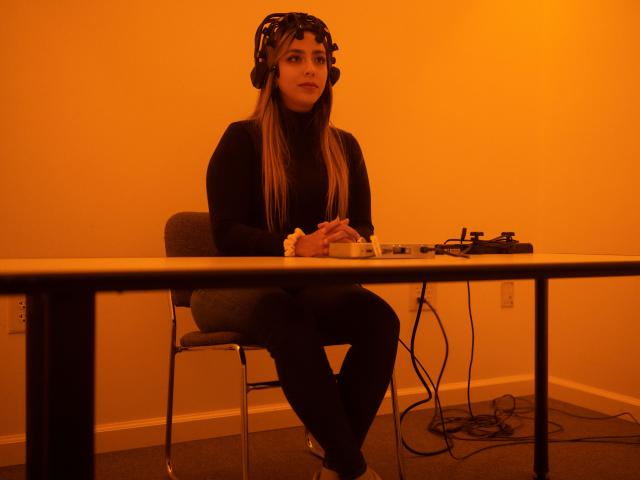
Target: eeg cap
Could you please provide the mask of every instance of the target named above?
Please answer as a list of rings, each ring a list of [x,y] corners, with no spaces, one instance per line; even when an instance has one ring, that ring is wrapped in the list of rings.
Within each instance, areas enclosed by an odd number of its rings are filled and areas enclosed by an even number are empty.
[[[302,40],[305,30],[315,34],[316,41],[325,45],[329,59],[329,69],[328,76],[331,86],[335,84],[340,76],[340,70],[334,66],[336,60],[332,53],[339,48],[332,40],[331,35],[325,23],[316,17],[300,12],[293,12],[289,13],[276,13],[268,15],[261,23],[255,33],[254,60],[254,66],[250,74],[252,85],[259,90],[264,87],[270,70],[277,72],[277,66],[269,68],[267,64],[267,47],[275,47],[274,35],[279,31],[295,30],[295,39]]]

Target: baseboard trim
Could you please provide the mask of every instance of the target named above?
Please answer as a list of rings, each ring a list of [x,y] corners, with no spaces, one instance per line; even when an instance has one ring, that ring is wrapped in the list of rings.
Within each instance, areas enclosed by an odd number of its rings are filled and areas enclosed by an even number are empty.
[[[558,377],[549,376],[549,397],[596,411],[608,415],[615,415],[624,412],[628,412],[640,419],[640,398],[637,398],[598,388],[576,382]],[[630,417],[626,416],[620,418],[628,421],[632,421]]]
[[[549,376],[549,397],[610,415],[626,411],[640,419],[640,399],[561,378]],[[96,426],[96,452],[98,453],[160,445],[164,443],[164,416],[131,421],[100,424]],[[238,434],[240,428],[239,408],[175,415],[174,420],[173,442],[180,442]],[[471,382],[471,398],[473,402],[487,401],[508,393],[517,396],[533,394],[533,374],[525,374],[476,380]],[[260,431],[301,425],[299,421],[286,402],[253,406],[249,409],[251,431]],[[20,464],[25,462],[25,434],[0,436],[0,466]],[[440,398],[443,405],[466,404],[466,382],[451,382],[440,386]],[[399,405],[402,409],[426,396],[423,387],[398,388]],[[391,414],[391,405],[388,392],[387,397],[380,410],[380,414]],[[419,408],[430,408],[434,405],[430,403]]]
[[[533,393],[533,374],[528,374],[488,378],[471,381],[470,388],[471,402],[488,401],[508,393],[516,396],[529,395]],[[441,385],[439,389],[440,402],[444,406],[463,404],[467,402],[467,381],[462,382],[451,382]],[[426,394],[423,387],[398,388],[399,403],[401,410],[421,399],[425,398]],[[392,413],[390,401],[384,401],[379,413],[384,414]],[[434,404],[430,402],[417,409],[432,408]],[[385,397],[389,400],[389,391]]]
[[[100,424],[96,426],[95,449],[97,453],[146,447],[163,444],[165,432],[165,417],[156,417],[129,421]],[[238,434],[240,430],[239,408],[174,415],[173,442],[181,442]],[[533,375],[508,376],[471,381],[472,401],[486,401],[506,393],[517,395],[531,394],[533,390]],[[251,431],[260,431],[297,426],[301,423],[286,402],[251,406],[249,410]],[[25,434],[0,436],[0,466],[19,464],[25,462]],[[466,382],[454,382],[441,385],[440,398],[443,405],[452,405],[466,402]],[[425,397],[425,391],[420,387],[398,388],[399,405],[403,408]],[[388,394],[380,410],[380,414],[391,413],[390,395]],[[432,407],[431,403],[420,408]]]

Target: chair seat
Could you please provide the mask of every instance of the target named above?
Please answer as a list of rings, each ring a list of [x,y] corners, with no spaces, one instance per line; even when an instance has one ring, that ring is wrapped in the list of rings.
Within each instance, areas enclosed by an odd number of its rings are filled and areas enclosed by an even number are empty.
[[[186,347],[211,346],[229,344],[238,344],[244,346],[258,346],[249,337],[241,333],[229,331],[211,332],[191,331],[182,336],[180,340],[180,346]]]
[[[261,348],[265,348],[251,340],[247,335],[237,332],[229,331],[211,332],[191,331],[182,336],[180,340],[180,346],[188,348],[192,347],[211,346],[230,344],[237,344],[244,347]],[[323,346],[331,346],[344,345],[344,342],[337,341],[326,338],[322,338]]]

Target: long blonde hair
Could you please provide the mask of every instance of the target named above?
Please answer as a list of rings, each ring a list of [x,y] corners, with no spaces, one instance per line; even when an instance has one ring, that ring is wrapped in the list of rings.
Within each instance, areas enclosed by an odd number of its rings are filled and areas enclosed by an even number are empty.
[[[295,31],[289,30],[275,37],[275,47],[267,47],[267,64],[269,72],[265,85],[261,88],[256,107],[251,118],[259,124],[262,135],[262,181],[266,220],[269,231],[282,231],[286,223],[287,215],[288,181],[285,167],[290,156],[289,150],[282,127],[274,71],[279,61],[284,55],[293,40]],[[332,104],[332,86],[327,78],[325,89],[313,109],[316,124],[319,128],[321,153],[326,167],[328,182],[326,213],[326,219],[331,219],[337,216],[344,218],[347,214],[349,177],[344,147],[337,129],[331,125],[329,121]]]

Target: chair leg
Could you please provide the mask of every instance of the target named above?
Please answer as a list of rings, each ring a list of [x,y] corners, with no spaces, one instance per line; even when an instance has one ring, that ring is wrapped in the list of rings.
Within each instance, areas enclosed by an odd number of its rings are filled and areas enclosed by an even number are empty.
[[[174,385],[175,361],[176,349],[172,340],[171,349],[169,371],[168,396],[166,420],[165,433],[165,464],[167,476],[172,480],[178,480],[174,473],[171,454],[172,438],[172,419],[173,407]]]
[[[243,480],[249,480],[249,456],[248,439],[249,435],[248,420],[248,399],[247,374],[246,359],[244,349],[239,344],[236,348],[241,364],[241,442],[242,464],[242,476]]]
[[[402,437],[398,402],[395,375],[395,370],[391,377],[390,386],[392,405],[392,410],[395,433],[396,453],[399,477],[402,480],[406,478],[403,452]]]

